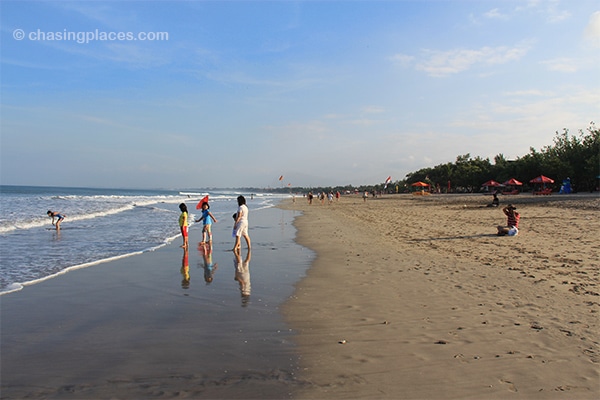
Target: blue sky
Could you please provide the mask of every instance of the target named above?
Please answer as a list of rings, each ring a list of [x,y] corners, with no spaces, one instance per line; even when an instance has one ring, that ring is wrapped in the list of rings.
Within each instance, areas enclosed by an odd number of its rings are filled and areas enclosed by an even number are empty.
[[[573,133],[588,127],[591,120],[600,123],[600,6],[596,0],[548,1],[201,1],[1,1],[1,180],[2,184],[150,188],[254,187],[303,186],[381,183],[390,175],[395,180],[421,168],[454,161],[458,155],[514,158],[551,144],[556,131],[566,128]],[[101,34],[131,33],[136,40],[102,40]],[[164,31],[169,40],[139,40]],[[86,41],[78,39],[88,32],[98,36]],[[58,34],[71,35],[73,40],[58,40]]]

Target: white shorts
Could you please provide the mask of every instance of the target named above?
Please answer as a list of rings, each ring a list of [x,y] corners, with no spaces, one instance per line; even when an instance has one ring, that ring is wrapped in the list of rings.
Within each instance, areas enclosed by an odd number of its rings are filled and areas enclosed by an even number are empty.
[[[247,220],[241,220],[239,223],[235,233],[235,236],[240,237],[246,235],[248,235],[248,224]]]
[[[516,236],[518,234],[518,230],[517,228],[513,226],[514,227],[510,227],[507,234],[509,236]]]

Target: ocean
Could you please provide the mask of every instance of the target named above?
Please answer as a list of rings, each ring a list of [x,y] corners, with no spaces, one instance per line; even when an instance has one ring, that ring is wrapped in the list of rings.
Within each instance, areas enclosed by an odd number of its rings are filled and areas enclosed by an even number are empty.
[[[200,190],[141,190],[53,187],[15,186],[0,185],[0,294],[21,290],[24,286],[43,281],[72,270],[89,266],[158,249],[180,237],[178,222],[180,212],[178,207],[181,202],[187,203],[191,224],[201,214],[194,207],[205,195],[209,196],[212,214],[223,224],[234,224],[231,216],[237,209],[237,196],[242,194],[246,197],[250,211],[272,207],[289,195],[266,193],[247,193],[223,190],[212,191]],[[58,233],[46,213],[50,210],[66,215]]]

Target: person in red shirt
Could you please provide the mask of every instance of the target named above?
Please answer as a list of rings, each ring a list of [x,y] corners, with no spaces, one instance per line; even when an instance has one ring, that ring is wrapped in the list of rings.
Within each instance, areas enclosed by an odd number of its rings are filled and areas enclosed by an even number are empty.
[[[520,218],[520,214],[514,210],[517,208],[510,204],[505,207],[502,210],[507,217],[507,222],[506,226],[497,226],[499,236],[503,236],[505,235],[512,236],[516,236],[518,233],[518,226]]]

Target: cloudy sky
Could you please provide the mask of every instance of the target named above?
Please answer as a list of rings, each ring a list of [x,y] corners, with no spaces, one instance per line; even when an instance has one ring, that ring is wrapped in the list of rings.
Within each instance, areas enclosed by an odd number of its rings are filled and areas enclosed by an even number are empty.
[[[166,188],[301,186],[380,183],[391,175],[394,181],[417,169],[455,161],[457,155],[514,158],[551,144],[556,131],[587,129],[591,120],[600,123],[600,7],[597,0],[463,1],[21,1],[1,1],[1,182],[5,184],[101,187]]]

